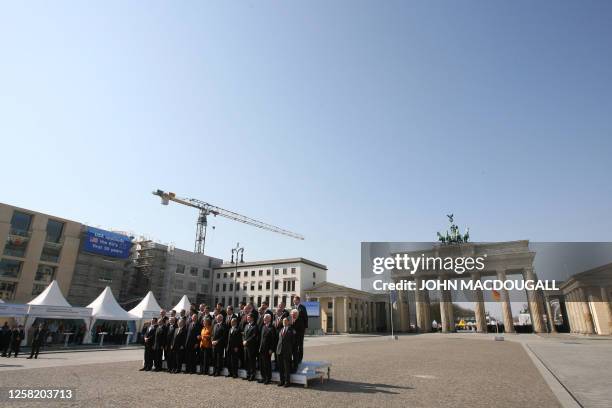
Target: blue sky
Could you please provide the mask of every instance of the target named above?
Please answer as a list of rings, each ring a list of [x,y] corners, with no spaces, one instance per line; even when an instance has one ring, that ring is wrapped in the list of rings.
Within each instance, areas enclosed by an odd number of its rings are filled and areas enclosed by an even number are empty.
[[[162,207],[150,191],[159,188],[200,199],[300,233],[307,238],[302,242],[221,219],[212,220],[206,252],[226,259],[237,240],[246,247],[245,260],[301,256],[329,265],[329,281],[359,286],[360,241],[427,241],[448,225],[445,214],[453,212],[460,227],[470,225],[472,240],[610,241],[612,189],[610,161],[612,150],[612,3],[603,1],[571,2],[348,2],[118,2],[77,2],[4,2],[0,7],[0,129],[3,171],[0,201],[96,225],[146,233],[189,250],[193,247],[196,211],[179,206]]]

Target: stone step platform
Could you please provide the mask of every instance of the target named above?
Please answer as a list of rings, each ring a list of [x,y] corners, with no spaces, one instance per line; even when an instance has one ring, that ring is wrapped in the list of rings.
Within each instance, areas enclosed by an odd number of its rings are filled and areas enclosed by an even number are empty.
[[[303,361],[298,367],[297,372],[290,375],[290,382],[293,383],[303,385],[307,389],[309,380],[318,379],[323,383],[326,376],[329,381],[331,374],[331,363],[322,361]],[[278,371],[272,371],[272,381],[276,382],[280,382],[280,375]],[[241,378],[247,378],[247,373],[245,369],[238,369],[238,376]],[[229,370],[224,367],[220,375],[229,376]],[[256,379],[260,380],[262,378],[259,370],[256,371]],[[212,374],[214,371],[213,367],[209,367],[209,374]],[[165,360],[163,363],[164,368],[167,368]],[[183,364],[183,368],[185,368],[185,364]],[[197,368],[199,372],[199,364]]]

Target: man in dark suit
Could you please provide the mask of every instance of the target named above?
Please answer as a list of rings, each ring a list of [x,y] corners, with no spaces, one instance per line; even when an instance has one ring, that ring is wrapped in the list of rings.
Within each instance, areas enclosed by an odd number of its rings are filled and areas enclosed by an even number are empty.
[[[226,316],[226,312],[223,307],[223,304],[219,302],[219,304],[218,302],[215,309],[217,312],[217,314],[219,314],[223,315],[224,319]]]
[[[144,335],[144,366],[139,371],[149,371],[152,369],[154,358],[154,346],[156,330],[157,330],[158,321],[157,317],[152,317],[150,324],[147,328]]]
[[[166,343],[166,338],[168,329],[167,324],[167,319],[164,315],[164,318],[162,318],[158,321],[158,325],[156,329],[153,348],[154,352],[154,359],[155,371],[161,371],[163,368],[162,363],[163,353]]]
[[[272,321],[273,317],[273,313],[272,312],[269,308],[268,302],[264,301],[263,301],[260,308],[259,313],[258,326],[261,331],[261,329],[264,323],[264,316],[269,315]]]
[[[258,337],[258,329],[255,323],[254,317],[251,313],[247,313],[247,323],[243,331],[243,345],[245,352],[245,358],[247,374],[246,380],[252,381],[255,380],[256,370],[256,355],[259,348]]]
[[[283,327],[283,322],[284,318],[288,318],[289,317],[289,313],[290,312],[285,309],[285,304],[282,302],[280,302],[277,307],[276,313],[274,315],[274,326],[277,331],[280,331],[284,326]]]
[[[6,357],[10,345],[11,331],[10,326],[9,328],[8,322],[5,321],[4,325],[0,331],[0,350],[2,353],[2,357]]]
[[[227,366],[230,374],[233,378],[237,378],[238,364],[240,360],[240,356],[242,353],[242,334],[238,326],[238,319],[234,317],[231,321],[231,327],[228,334],[228,343],[226,353]]]
[[[226,315],[224,319],[225,323],[225,324],[228,329],[231,328],[231,322],[234,318],[238,320],[238,315],[234,313],[233,307],[230,304],[226,309]]]
[[[259,383],[270,384],[272,375],[271,361],[271,357],[276,348],[276,335],[275,330],[271,322],[272,319],[271,314],[264,313],[263,324],[261,331],[259,352],[260,358],[260,371],[262,378]]]
[[[295,344],[294,348],[296,352],[294,364],[294,369],[296,369],[302,361],[303,357],[303,348],[305,331],[308,327],[308,315],[305,306],[301,304],[301,300],[299,296],[294,296],[294,309],[297,309],[298,313],[297,320],[293,324],[294,329],[296,333],[295,338]]]
[[[290,387],[290,378],[292,367],[292,358],[294,346],[295,332],[289,322],[289,318],[285,317],[283,320],[283,327],[280,331],[278,337],[278,341],[276,349],[276,365],[279,370],[280,380],[278,386]]]
[[[47,333],[44,327],[43,323],[40,323],[37,329],[33,332],[32,336],[31,349],[30,357],[29,355],[28,360],[33,358],[37,359],[39,352],[40,348],[44,343]]]
[[[15,358],[17,358],[21,347],[21,342],[24,338],[25,335],[22,324],[18,326],[14,326],[11,332],[10,342],[10,346],[8,355],[9,359],[14,351]]]
[[[214,365],[214,376],[220,375],[223,369],[224,361],[224,351],[227,346],[228,336],[228,330],[224,323],[223,316],[219,313],[216,318],[217,323],[215,325],[213,329],[212,339],[211,337],[212,342]]]
[[[197,317],[197,313],[191,315],[191,321],[187,328],[185,342],[185,351],[186,373],[194,374],[196,373],[197,355],[197,350],[199,347],[199,343],[197,337],[201,331],[200,325],[198,324]]]
[[[166,332],[166,338],[164,348],[164,354],[167,366],[168,372],[173,372],[175,367],[175,354],[172,350],[171,346],[174,338],[174,333],[177,327],[176,323],[176,319],[174,317],[170,317]]]
[[[182,366],[184,362],[185,346],[186,335],[185,320],[183,319],[178,319],[178,325],[174,331],[174,336],[171,345],[171,351],[173,355],[173,362],[174,368],[172,372],[175,373],[180,373],[182,370]]]

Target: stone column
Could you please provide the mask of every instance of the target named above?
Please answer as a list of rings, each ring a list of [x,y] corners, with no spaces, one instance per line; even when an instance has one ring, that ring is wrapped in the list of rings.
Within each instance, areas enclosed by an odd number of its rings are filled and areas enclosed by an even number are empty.
[[[391,330],[391,322],[390,318],[391,314],[390,301],[386,301],[388,302],[385,302],[385,322],[386,330],[390,332]]]
[[[449,291],[444,289],[440,291],[440,300],[439,305],[440,309],[441,321],[440,323],[442,328],[442,333],[449,333],[451,324],[450,319],[448,313],[449,309],[448,308],[448,303]],[[440,282],[446,282],[446,278],[442,277],[438,277]]]
[[[431,306],[430,302],[429,291],[428,290],[424,290],[423,292],[423,296],[424,300],[423,305],[425,309],[424,312],[425,319],[424,324],[424,331],[427,332],[431,332],[432,326],[431,327],[432,322],[431,315]]]
[[[344,306],[343,304],[344,310],[344,325],[346,333],[350,333],[350,329],[348,323],[348,306],[347,308],[348,302],[348,298],[346,295],[344,298]]]
[[[558,332],[556,328],[554,320],[554,316],[550,302],[550,299],[547,297],[545,297],[546,308],[547,318],[549,325],[550,333],[556,333]]]
[[[610,299],[608,293],[608,289],[604,287],[603,287],[599,290],[601,290],[601,296],[602,302],[604,302],[607,307],[607,314],[608,318],[607,322],[608,326],[608,333],[612,333],[612,304],[610,303]]]
[[[475,315],[477,330],[477,332],[482,333],[487,333],[486,317],[483,293],[481,289],[475,289],[474,293],[475,311]],[[471,275],[472,281],[476,282],[480,280],[480,273],[474,273]]]
[[[515,333],[515,330],[513,324],[511,305],[508,292],[502,288],[500,291],[501,295],[502,317],[503,315],[504,329],[505,333]],[[506,280],[506,275],[505,270],[501,269],[497,271],[497,279],[504,281]]]
[[[582,310],[582,318],[585,325],[585,334],[594,334],[595,332],[592,317],[588,303],[588,300],[585,294],[585,290],[583,288],[579,288],[578,291],[580,299],[580,303]]]
[[[336,315],[337,317],[336,310],[336,296],[332,297],[332,333],[336,333],[337,331],[337,322]]]
[[[528,301],[528,305],[531,317],[533,330],[536,333],[540,333],[545,332],[539,298],[539,293],[534,290],[526,290]],[[523,280],[529,280],[536,281],[537,278],[532,268],[525,268],[523,275]]]
[[[421,332],[425,332],[425,322],[426,320],[424,304],[424,292],[420,288],[421,283],[421,279],[415,276],[415,283],[416,287],[415,294],[415,299],[416,323],[416,327],[417,331]]]
[[[407,324],[408,316],[406,316],[406,310],[404,306],[405,299],[406,295],[405,291],[401,290],[397,290],[397,308],[399,315],[399,327],[395,328],[402,332],[407,331],[406,328]]]

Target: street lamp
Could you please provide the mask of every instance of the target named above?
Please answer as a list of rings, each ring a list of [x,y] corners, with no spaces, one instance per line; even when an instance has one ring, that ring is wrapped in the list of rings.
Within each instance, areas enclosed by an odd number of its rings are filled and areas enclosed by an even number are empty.
[[[231,248],[231,261],[235,266],[234,280],[232,301],[228,303],[234,306],[234,302],[236,298],[237,272],[238,267],[238,263],[244,263],[243,257],[244,251],[244,247],[240,247],[239,243],[237,243],[236,248]]]

